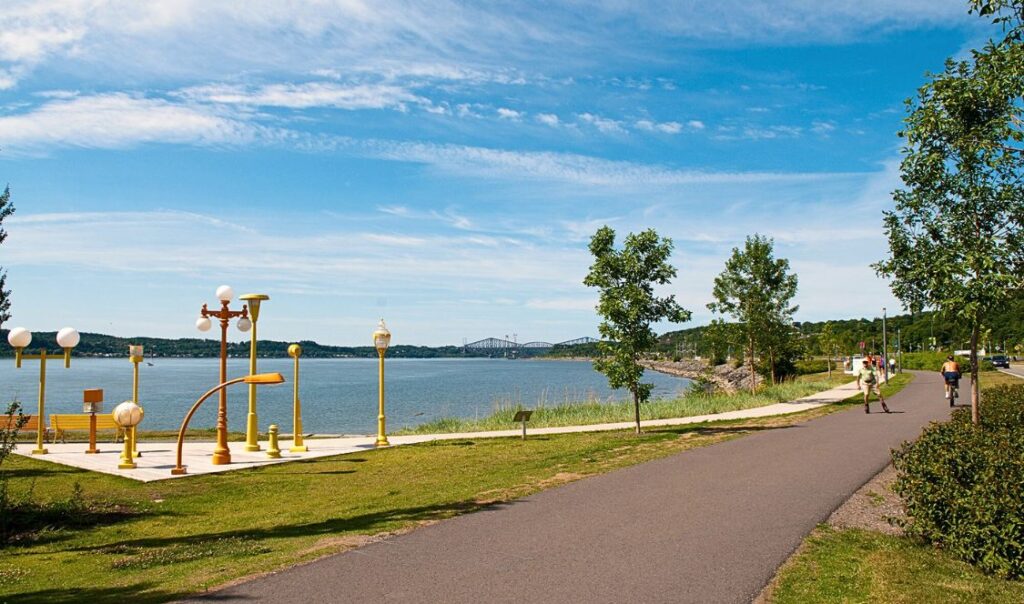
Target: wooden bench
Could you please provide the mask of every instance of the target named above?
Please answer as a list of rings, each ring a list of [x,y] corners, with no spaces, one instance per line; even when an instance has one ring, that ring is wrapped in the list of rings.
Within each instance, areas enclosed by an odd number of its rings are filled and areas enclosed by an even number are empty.
[[[65,442],[65,431],[80,431],[87,432],[90,428],[90,414],[50,414],[50,426],[53,433],[54,441],[59,438],[61,442]],[[96,414],[96,430],[115,430],[114,442],[116,443],[119,437],[123,437],[123,429],[117,425],[109,414]]]
[[[24,432],[38,432],[39,428],[38,416],[34,415],[25,415],[26,423],[19,429],[19,433]],[[5,421],[4,419],[6,416],[6,425],[7,429],[10,429],[17,425],[18,417],[16,416],[12,416],[0,415],[0,422]],[[49,438],[51,435],[49,429],[44,426],[44,438]]]

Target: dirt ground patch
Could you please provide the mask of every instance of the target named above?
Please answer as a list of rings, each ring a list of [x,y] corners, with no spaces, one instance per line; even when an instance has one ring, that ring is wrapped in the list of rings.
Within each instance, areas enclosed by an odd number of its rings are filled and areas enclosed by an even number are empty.
[[[892,535],[903,535],[901,523],[906,517],[901,499],[892,489],[896,476],[896,470],[890,465],[862,487],[828,518],[827,524],[839,529],[856,528],[876,531]]]

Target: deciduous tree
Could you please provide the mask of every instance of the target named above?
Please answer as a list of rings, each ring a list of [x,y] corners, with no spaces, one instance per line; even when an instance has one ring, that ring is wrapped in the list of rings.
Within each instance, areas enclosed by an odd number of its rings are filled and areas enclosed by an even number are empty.
[[[6,283],[6,271],[0,265],[0,328],[10,317],[10,289],[5,289]],[[3,220],[14,213],[15,209],[10,199],[10,192],[9,187],[5,187],[4,191],[0,196],[0,246],[7,239],[7,233],[3,227]]]
[[[743,249],[734,248],[723,272],[715,279],[713,294],[715,301],[707,305],[714,312],[731,315],[740,325],[743,331],[747,355],[751,373],[751,391],[757,390],[753,376],[755,372],[755,359],[760,350],[767,355],[770,376],[774,384],[777,355],[787,348],[785,338],[792,336],[788,327],[798,307],[790,304],[797,290],[797,276],[789,272],[789,260],[775,258],[772,239],[755,234],[747,238]]]
[[[915,99],[908,100],[908,115],[902,135],[906,140],[901,166],[902,188],[894,192],[895,209],[885,213],[884,224],[890,247],[889,258],[875,265],[880,274],[890,278],[893,292],[911,311],[927,307],[939,310],[947,321],[969,327],[972,386],[972,417],[976,425],[980,418],[980,401],[978,349],[986,318],[1018,296],[1024,286],[1024,46],[1021,35],[1024,4],[1018,1],[975,1],[971,8],[1004,27],[1001,41],[991,41],[967,60],[947,60],[944,71],[920,88]]]
[[[661,237],[652,229],[626,236],[622,249],[615,249],[615,231],[605,225],[592,237],[589,248],[595,259],[583,284],[599,289],[598,312],[604,320],[598,326],[603,341],[597,345],[601,354],[594,363],[596,369],[606,375],[612,388],[627,388],[633,396],[636,432],[640,434],[640,404],[649,398],[653,384],[640,382],[644,371],[640,363],[642,356],[650,352],[657,342],[657,337],[650,325],[662,321],[681,323],[689,320],[691,313],[680,306],[673,295],[657,296],[655,286],[668,284],[677,271],[668,261],[673,248],[671,239]]]

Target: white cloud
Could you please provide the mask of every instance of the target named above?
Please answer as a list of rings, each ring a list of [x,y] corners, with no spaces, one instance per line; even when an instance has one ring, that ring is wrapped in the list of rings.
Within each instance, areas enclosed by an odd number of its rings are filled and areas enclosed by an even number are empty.
[[[499,118],[517,121],[521,119],[522,113],[518,111],[503,107],[499,107],[496,112]]]
[[[593,126],[603,133],[626,133],[620,121],[602,117],[591,113],[583,113],[577,115],[578,119],[582,122]]]
[[[347,85],[330,82],[309,82],[301,84],[273,84],[256,87],[217,84],[183,89],[179,94],[187,99],[223,104],[232,104],[299,109],[314,107],[330,107],[350,110],[387,108],[405,110],[407,103],[430,105],[430,101],[401,86],[385,84],[367,84]]]
[[[683,128],[681,124],[677,122],[654,122],[650,120],[643,119],[635,122],[636,128],[647,131],[667,133],[668,134],[677,134],[681,132]]]
[[[706,128],[705,123],[699,120],[691,120],[687,122],[687,126],[695,130],[702,130]]]
[[[53,100],[30,112],[0,116],[0,139],[8,151],[19,152],[43,150],[54,147],[124,148],[143,143],[181,143],[201,146],[245,144],[269,135],[269,131],[241,119],[236,115],[222,115],[207,106],[173,103],[164,99],[143,98],[118,93],[112,94]]]
[[[835,122],[817,120],[813,121],[810,129],[812,133],[822,136],[827,136],[837,128]]]
[[[541,123],[552,127],[556,127],[560,124],[560,120],[558,116],[554,114],[545,113],[541,113],[536,116],[537,121]]]

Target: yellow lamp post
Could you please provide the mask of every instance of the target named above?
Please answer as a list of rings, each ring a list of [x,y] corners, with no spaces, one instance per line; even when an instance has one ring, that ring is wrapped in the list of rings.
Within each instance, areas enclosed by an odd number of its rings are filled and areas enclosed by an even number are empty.
[[[141,408],[141,404],[139,401],[139,366],[143,359],[144,349],[143,345],[129,345],[129,359],[133,366],[133,380],[132,397],[131,401]],[[132,457],[139,457],[140,455],[137,449],[137,433],[134,424],[131,428],[131,433]],[[128,435],[126,434],[126,440]]]
[[[379,358],[379,402],[378,425],[378,433],[375,445],[378,447],[390,446],[386,436],[385,425],[385,413],[384,409],[385,395],[384,370],[384,357],[391,340],[391,333],[386,327],[382,318],[373,334],[374,345],[378,352]]]
[[[24,354],[24,348],[30,345],[32,338],[31,332],[24,328],[19,327],[11,330],[8,335],[8,342],[15,350],[15,362],[17,368],[21,368],[22,360],[40,360],[40,373],[38,393],[38,425],[36,447],[31,454],[47,454],[48,450],[44,447],[45,423],[45,397],[46,363],[49,356],[45,348],[41,348],[39,354],[33,355]],[[58,331],[56,339],[59,346],[63,349],[64,367],[70,368],[71,351],[80,342],[80,335],[74,328],[66,327]]]
[[[250,374],[254,376],[257,372],[257,330],[259,314],[262,301],[269,300],[269,296],[264,294],[244,294],[238,298],[247,303],[252,325],[251,334],[250,359]],[[258,441],[258,420],[256,407],[257,399],[257,386],[253,384],[248,384],[248,408],[245,450],[252,452],[261,450]]]
[[[221,303],[221,308],[217,311],[210,311],[205,303],[202,307],[199,318],[196,322],[197,329],[202,332],[208,331],[212,327],[211,317],[219,319],[221,330],[220,353],[220,382],[224,384],[227,380],[227,331],[230,319],[238,317],[237,328],[244,332],[249,330],[252,324],[248,317],[247,306],[243,306],[241,311],[230,310],[229,306],[234,294],[232,288],[226,285],[222,285],[216,290],[216,294]],[[226,390],[220,388],[217,422],[217,439],[212,460],[213,465],[223,465],[231,462],[231,457],[227,442],[227,405]]]
[[[186,415],[179,430],[177,441],[177,448],[176,465],[171,471],[171,475],[183,475],[187,473],[186,467],[182,464],[184,436],[190,420],[203,402],[216,392],[223,392],[228,386],[242,382],[258,385],[279,384],[285,381],[283,376],[279,373],[268,373],[264,374],[249,375],[224,381],[202,395],[196,402]]]
[[[134,456],[133,452],[135,447],[134,438],[136,427],[142,420],[144,416],[144,410],[133,401],[125,401],[114,408],[112,416],[116,424],[124,429],[124,448],[119,462],[118,469],[134,469],[138,466],[134,461]]]
[[[298,344],[291,344],[288,348],[288,353],[294,360],[293,397],[293,445],[288,451],[298,453],[308,452],[308,447],[304,445],[302,420],[301,415],[301,406],[299,394],[299,358],[302,353],[302,347]]]

